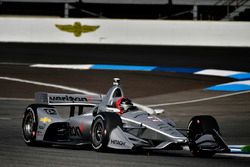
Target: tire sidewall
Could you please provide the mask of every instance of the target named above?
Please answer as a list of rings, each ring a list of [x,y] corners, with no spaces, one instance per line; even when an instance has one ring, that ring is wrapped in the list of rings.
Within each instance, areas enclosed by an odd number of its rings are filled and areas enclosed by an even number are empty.
[[[207,115],[202,115],[200,116],[196,116],[191,119],[188,125],[188,136],[190,143],[189,148],[190,146],[190,150],[194,156],[201,157],[211,157],[216,153],[212,151],[208,151],[200,150],[195,143],[195,142],[200,136],[201,135],[208,134],[212,134],[213,129],[215,129],[220,135],[220,132],[218,124],[214,117]]]
[[[32,106],[27,107],[24,114],[22,124],[22,130],[24,142],[28,145],[35,145],[37,127],[38,125],[38,121],[37,112],[35,107],[31,105]],[[32,135],[29,139],[27,138],[26,137],[24,133],[25,133],[24,130],[24,123],[26,122],[24,122],[28,114],[30,114],[31,112],[33,119],[32,134]]]
[[[106,137],[107,133],[105,125],[105,121],[106,122],[102,115],[97,115],[94,119],[91,129],[91,135],[92,147],[96,150],[101,150],[104,144],[105,145],[106,143],[106,141],[105,143],[107,136]],[[95,133],[95,129],[96,127],[95,126],[99,123],[101,123],[103,127],[103,130],[102,139],[100,143],[96,143],[95,140],[96,140],[95,138],[96,134]]]
[[[38,117],[38,108],[54,108],[54,107],[49,105],[43,104],[32,104],[28,106],[25,111],[23,117],[22,124],[22,128],[23,138],[25,143],[30,146],[38,146],[42,145],[42,142],[40,142],[36,141],[36,137],[38,125],[39,118]],[[26,139],[25,135],[24,134],[24,125],[25,117],[26,117],[28,113],[32,112],[30,113],[32,113],[33,119],[34,120],[33,127],[32,131],[35,132],[30,139]]]
[[[210,134],[214,133],[212,131],[214,128],[220,135],[220,132],[218,124],[216,120],[212,116],[206,115],[202,115],[200,116],[196,116],[191,119],[188,125],[188,138],[192,140],[190,141],[195,141],[198,133],[203,134]]]
[[[110,132],[111,134],[112,130],[116,128],[117,126],[122,127],[122,122],[120,116],[115,113],[102,112],[95,116],[95,117],[92,124],[91,129],[91,138],[92,146],[95,150],[102,151],[103,151],[108,148],[107,147],[110,137]],[[97,123],[100,123],[98,122],[102,122],[103,126],[104,126],[104,130],[103,131],[101,144],[97,145],[96,146],[93,138],[95,135],[94,129]]]

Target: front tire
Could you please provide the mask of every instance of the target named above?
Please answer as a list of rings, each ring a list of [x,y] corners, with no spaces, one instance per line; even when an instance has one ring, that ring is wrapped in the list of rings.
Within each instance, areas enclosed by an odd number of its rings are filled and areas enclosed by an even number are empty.
[[[108,141],[109,143],[110,133],[113,132],[111,131],[117,127],[117,126],[122,127],[122,121],[120,117],[120,116],[115,113],[112,113],[104,112],[102,113],[98,113],[100,114],[96,115],[93,121],[91,129],[91,134],[92,146],[95,150],[99,151],[103,151],[107,149]]]
[[[218,132],[220,135],[220,132],[218,124],[215,118],[211,116],[207,115],[203,115],[199,116],[196,116],[191,119],[188,126],[188,136],[190,143],[190,150],[194,156],[199,157],[212,157],[215,153],[216,152],[212,150],[214,149],[208,150],[204,150],[198,146],[197,145],[195,141],[202,136],[207,134],[212,135],[214,130]]]

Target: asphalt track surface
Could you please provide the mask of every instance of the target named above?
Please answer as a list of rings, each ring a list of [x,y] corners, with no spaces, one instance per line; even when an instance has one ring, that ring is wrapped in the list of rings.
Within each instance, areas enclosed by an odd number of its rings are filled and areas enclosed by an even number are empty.
[[[217,77],[197,76],[185,74],[154,72],[110,71],[87,70],[89,71],[30,68],[29,65],[34,63],[81,64],[95,64],[99,63],[114,64],[153,65],[172,67],[192,67],[250,71],[250,48],[179,47],[134,46],[88,45],[29,44],[14,44],[0,43],[0,77],[9,77],[56,84],[73,87],[100,93],[105,93],[112,83],[112,77],[120,77],[127,97],[131,97],[136,102],[147,105],[151,104],[168,103],[169,105],[160,107],[167,111],[160,117],[168,117],[174,120],[178,127],[186,127],[189,120],[193,115],[206,114],[213,115],[219,122],[224,139],[229,144],[250,144],[250,93],[245,93],[228,97],[191,103],[171,105],[172,102],[179,102],[218,96],[228,92],[222,92],[204,91],[203,88],[217,84],[232,81],[231,79]],[[70,92],[59,89],[5,80],[0,80],[0,158],[1,166],[69,166],[139,166],[184,166],[188,167],[195,166],[213,167],[218,166],[249,166],[250,158],[242,158],[235,156],[216,155],[212,158],[197,158],[185,151],[143,152],[96,152],[89,148],[41,147],[28,147],[23,143],[21,131],[21,123],[23,111],[28,104],[32,103],[33,93],[37,91],[60,92]],[[15,100],[9,98],[25,98],[22,100]],[[62,112],[64,116],[69,113]]]

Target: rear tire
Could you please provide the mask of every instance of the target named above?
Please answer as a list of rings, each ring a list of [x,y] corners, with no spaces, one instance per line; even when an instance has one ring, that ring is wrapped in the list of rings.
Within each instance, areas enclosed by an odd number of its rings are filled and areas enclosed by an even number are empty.
[[[23,118],[22,125],[23,138],[25,143],[30,146],[34,146],[37,145],[36,138],[36,134],[38,123],[37,110],[37,106],[35,105],[31,105],[26,108]]]
[[[197,139],[203,135],[208,134],[213,134],[213,130],[216,130],[220,135],[219,127],[217,122],[214,117],[207,115],[204,115],[200,116],[196,116],[191,119],[188,125],[188,136],[190,143],[190,150],[194,156],[201,157],[211,157],[216,153],[213,151],[203,150],[198,147],[195,142]]]
[[[51,106],[40,104],[30,104],[26,109],[23,116],[22,124],[22,128],[23,138],[25,143],[30,146],[40,146],[43,144],[40,142],[36,141],[36,139],[38,123],[39,120],[38,119],[37,109],[41,107],[50,107],[51,109]]]
[[[104,112],[102,113],[98,113],[100,114],[96,115],[93,121],[91,129],[91,134],[92,146],[95,150],[100,151],[104,151],[108,148],[107,147],[109,141],[110,135],[111,131],[117,127],[117,126],[122,127],[122,121],[120,117],[120,116],[115,113],[112,113]]]

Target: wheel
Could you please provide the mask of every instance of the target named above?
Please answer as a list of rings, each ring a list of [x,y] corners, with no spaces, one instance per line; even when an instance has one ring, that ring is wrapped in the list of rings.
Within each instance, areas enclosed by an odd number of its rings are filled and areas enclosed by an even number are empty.
[[[113,129],[117,127],[117,126],[122,127],[122,123],[121,119],[119,115],[115,113],[110,113],[104,112],[102,113],[98,113],[100,114],[96,115],[93,121],[91,129],[91,135],[92,145],[95,150],[99,151],[103,151],[108,148],[107,147],[109,140],[110,133],[111,133]]]
[[[38,124],[37,115],[36,107],[35,105],[31,105],[27,107],[25,111],[22,123],[22,127],[23,137],[24,140],[27,145],[34,146],[36,145],[36,140],[35,142],[36,136],[36,132]]]
[[[22,128],[23,138],[25,143],[30,146],[39,146],[42,144],[38,142],[36,140],[36,135],[38,124],[39,119],[38,121],[37,109],[40,107],[48,107],[48,105],[38,104],[32,104],[28,106],[25,111],[24,114],[22,122]]]
[[[197,145],[195,141],[199,139],[202,136],[207,134],[211,134],[212,135],[214,130],[216,130],[220,135],[219,127],[217,121],[211,116],[207,115],[204,115],[200,116],[196,116],[191,119],[188,125],[188,138],[190,142],[190,150],[194,156],[203,157],[212,157],[215,153],[212,148],[211,150],[208,149],[204,150],[202,149],[198,146]]]

